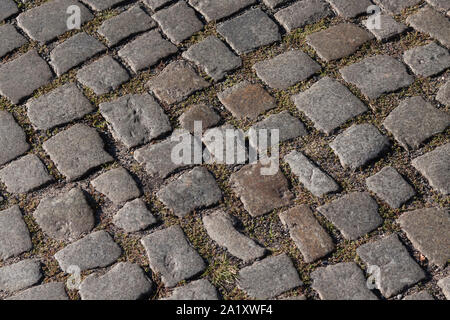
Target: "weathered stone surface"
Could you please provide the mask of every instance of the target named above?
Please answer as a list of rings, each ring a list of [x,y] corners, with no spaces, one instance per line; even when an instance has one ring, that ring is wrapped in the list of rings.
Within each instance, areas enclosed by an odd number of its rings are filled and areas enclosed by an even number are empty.
[[[444,267],[450,258],[450,235],[448,231],[450,230],[450,219],[448,209],[432,208],[426,208],[404,213],[398,220],[399,224],[405,232],[415,248],[425,255],[432,263],[440,267]]]
[[[287,179],[277,167],[276,174],[263,175],[265,167],[259,161],[258,163],[245,166],[237,172],[232,174],[230,180],[233,190],[240,198],[245,208],[251,216],[260,216],[270,212],[274,209],[291,204],[294,197],[290,191]]]
[[[9,99],[12,103],[16,104],[33,93],[37,89],[46,84],[49,83],[53,76],[48,65],[38,54],[35,50],[32,50],[11,61],[0,65],[0,94]]]
[[[230,254],[246,262],[250,262],[263,256],[264,256],[266,250],[251,239],[239,232],[235,227],[235,222],[232,216],[221,210],[219,210],[203,217],[203,224],[208,234],[219,246],[224,247],[228,250]]]
[[[264,4],[272,9],[274,9],[279,6],[283,4],[284,3],[288,2],[290,0],[262,0]]]
[[[156,223],[157,221],[156,219],[147,208],[146,205],[142,199],[136,199],[125,204],[116,214],[113,219],[113,223],[118,227],[130,233],[146,229],[149,226]]]
[[[450,192],[450,142],[445,145],[437,148],[433,151],[412,160],[412,164],[428,181],[433,188],[445,195],[448,195]]]
[[[401,88],[406,87],[412,84],[414,80],[413,76],[409,75],[404,64],[392,57],[384,55],[370,57],[365,59],[361,62],[353,64],[340,70],[340,72],[344,80],[358,87],[365,96],[370,99],[375,99],[385,93],[393,92]]]
[[[144,3],[149,6],[152,10],[156,10],[172,1],[170,0],[143,0]]]
[[[41,186],[53,180],[53,178],[48,174],[44,165],[36,155],[28,155],[11,163],[1,170],[0,171],[0,179],[6,186],[9,193],[25,193]]]
[[[204,80],[203,78],[196,74],[194,70],[185,62],[180,60],[181,61],[176,61],[170,64],[157,76],[149,80],[146,85],[158,98],[168,104],[174,104],[183,101],[196,91],[203,89],[209,86],[209,83]]]
[[[60,267],[64,272],[68,272],[70,266],[75,266],[79,267],[81,271],[108,266],[114,263],[120,256],[122,251],[119,246],[115,243],[110,235],[105,231],[96,231],[77,241],[67,246],[63,249],[57,252],[54,256],[58,262]]]
[[[330,11],[325,1],[321,0],[302,0],[291,5],[285,8],[280,10],[274,15],[277,21],[289,32],[290,32],[298,28],[304,27],[306,25],[315,23],[324,18],[332,14],[331,9]]]
[[[403,204],[410,199],[416,194],[412,186],[392,167],[389,166],[384,168],[376,174],[366,179],[366,184],[369,190],[373,192],[380,198],[393,208],[399,208]]]
[[[94,274],[87,277],[81,284],[79,290],[82,300],[137,300],[144,297],[152,290],[152,282],[145,274],[143,270],[138,265],[127,262],[120,262],[108,272],[102,276],[98,276]]]
[[[194,210],[204,207],[210,206],[219,202],[222,198],[222,193],[213,176],[205,168],[197,167],[190,171],[185,173],[176,180],[163,187],[157,194],[158,198],[179,217],[183,217]]]
[[[324,229],[323,229],[314,216],[310,208],[306,205],[300,205],[279,214],[280,219],[283,224],[288,230],[292,239],[301,252],[306,263],[310,263],[327,255],[334,250],[335,246],[332,239]]]
[[[194,281],[188,284],[181,287],[175,288],[172,293],[169,297],[162,300],[193,300],[197,301],[210,300],[218,300],[217,290],[209,281],[205,279]]]
[[[245,291],[250,297],[257,299],[270,299],[296,287],[303,285],[295,268],[290,258],[284,254],[268,257],[261,261],[256,262],[252,265],[241,269],[239,273],[238,285],[240,289]]]
[[[450,300],[450,277],[446,277],[438,281],[438,285],[442,290],[447,300]]]
[[[434,298],[426,291],[424,290],[417,293],[406,296],[403,300],[417,300],[421,301],[428,300],[434,300]]]
[[[101,138],[95,129],[82,124],[76,124],[68,129],[59,133],[42,144],[44,149],[50,156],[51,160],[55,163],[57,168],[70,182],[82,176],[90,170],[114,159],[104,150],[104,144]]]
[[[386,137],[382,135],[376,127],[370,124],[364,124],[358,125],[358,124],[351,127],[336,137],[334,141],[329,145],[338,156],[343,167],[348,167],[354,170],[365,165],[370,161],[376,159],[389,146],[389,141]]]
[[[136,198],[140,196],[141,192],[133,178],[126,169],[121,167],[119,168],[110,170],[102,174],[93,180],[92,179],[91,183],[95,190],[103,194],[116,204],[124,203],[125,202]]]
[[[141,242],[146,250],[148,257],[150,266],[153,271],[159,273],[164,284],[168,287],[172,287],[176,286],[178,282],[191,278],[204,270],[206,266],[203,260],[197,252],[191,247],[182,230],[179,226],[176,225],[153,233],[143,238]]]
[[[257,0],[230,0],[226,1],[220,0],[189,0],[189,4],[192,6],[204,16],[208,22],[221,19],[229,16],[239,11],[244,8],[254,4]]]
[[[288,163],[292,172],[299,180],[307,190],[309,190],[314,196],[321,197],[326,194],[339,191],[340,187],[331,177],[324,172],[318,167],[310,160],[301,153],[295,150],[290,153],[284,157],[284,161]]]
[[[18,206],[17,205],[5,210],[0,211],[0,259],[5,260],[11,257],[16,256],[32,248],[32,244],[29,231],[23,219],[22,214]]]
[[[313,60],[306,54],[299,50],[291,50],[272,59],[256,63],[253,67],[259,77],[270,87],[278,89],[286,89],[301,81],[304,81],[317,72],[321,70],[321,66]]]
[[[392,17],[386,14],[380,14],[378,19],[379,19],[380,24],[378,25],[373,24],[378,20],[371,19],[363,20],[363,24],[377,39],[381,41],[388,40],[395,36],[404,32],[408,27],[402,23],[398,22]]]
[[[186,111],[179,117],[179,121],[182,128],[190,132],[190,133],[194,133],[194,128],[195,122],[201,122],[202,128],[204,130],[214,126],[220,122],[221,118],[210,106],[202,105],[194,105]]]
[[[2,0],[0,3],[0,21],[2,21],[11,16],[19,12],[18,8],[16,4],[13,0]]]
[[[437,9],[439,10],[446,11],[446,12],[450,10],[450,3],[446,0],[426,0],[426,1]]]
[[[436,100],[437,100],[441,103],[447,106],[450,106],[450,81],[449,79],[446,83],[441,86],[436,96]]]
[[[0,57],[2,57],[8,53],[22,46],[27,43],[26,38],[21,35],[13,25],[9,24],[5,24],[0,27]]]
[[[33,287],[26,290],[18,294],[8,298],[5,300],[25,300],[23,301],[38,300],[40,301],[45,300],[51,301],[60,300],[70,300],[66,293],[64,283],[60,282],[54,282],[52,283],[48,283]]]
[[[338,264],[320,268],[311,273],[311,277],[313,280],[312,288],[318,292],[321,299],[324,300],[377,300],[377,297],[367,288],[366,279],[361,269],[353,261],[348,263],[338,263]]]
[[[450,22],[447,17],[446,17],[437,11],[429,7],[424,7],[417,13],[408,17],[406,21],[410,25],[415,29],[421,32],[426,33],[430,35],[437,40],[442,44],[448,48],[450,48]]]
[[[0,290],[8,292],[13,292],[27,288],[33,285],[39,281],[42,277],[40,262],[37,260],[27,259],[28,260],[23,260],[17,263],[0,268]]]
[[[320,58],[328,62],[334,60],[349,56],[350,55],[357,51],[360,46],[374,37],[365,30],[354,24],[348,23],[342,23],[322,31],[317,32],[307,36],[306,41],[316,51]]]
[[[433,107],[430,103],[426,102],[422,97],[414,97],[403,100],[397,108],[393,110],[383,123],[384,127],[392,133],[397,141],[406,149],[417,149],[425,141],[436,134],[443,132],[450,124],[450,115]]]
[[[407,250],[399,240],[397,234],[384,237],[380,240],[360,246],[357,250],[358,255],[368,267],[372,266],[376,266],[380,268],[380,277],[375,281],[375,285],[386,298],[389,298],[406,288],[413,285],[426,277],[424,272],[416,262],[412,259]]]
[[[345,18],[352,18],[367,12],[367,10],[372,4],[370,0],[327,0],[335,11],[341,16]]]
[[[321,206],[316,209],[335,225],[346,239],[355,240],[363,236],[377,228],[384,222],[378,212],[378,205],[374,199],[366,192],[353,192],[322,206]]]
[[[135,73],[149,67],[152,67],[162,59],[178,51],[177,47],[167,40],[163,39],[157,29],[146,33],[138,37],[134,40],[126,44],[123,48],[118,51],[118,55],[123,58]]]
[[[405,52],[403,58],[405,62],[412,70],[416,75],[423,77],[427,77],[435,75],[441,72],[450,67],[450,55],[447,49],[443,48],[434,42],[424,46],[416,47]]]
[[[102,115],[108,122],[114,137],[123,143],[129,148],[135,147],[151,141],[168,132],[172,129],[168,118],[164,111],[154,98],[147,93],[142,95],[126,95],[114,101],[100,104],[99,108]]]
[[[252,9],[237,17],[222,23],[217,26],[217,30],[238,54],[243,54],[254,50],[262,46],[268,45],[281,39],[278,27],[272,19],[259,8],[257,9]]]
[[[220,101],[233,115],[239,119],[248,118],[252,120],[257,118],[261,114],[276,107],[276,100],[266,92],[263,87],[257,84],[252,84],[246,81],[243,81],[229,88],[218,94],[218,97]]]
[[[216,81],[223,79],[228,71],[234,70],[242,65],[242,60],[226,47],[224,43],[214,36],[210,36],[201,42],[193,45],[186,51],[183,53],[183,57],[188,60],[192,61],[204,69],[207,74]]]
[[[367,111],[367,107],[343,85],[337,81],[329,77],[325,77],[315,83],[310,89],[291,97],[299,111],[303,112],[313,121],[316,128],[330,135],[336,129],[349,120]]]
[[[92,112],[95,108],[77,87],[75,83],[69,83],[57,88],[49,93],[41,96],[36,99],[29,100],[27,104],[27,114],[34,128],[38,130],[47,130],[52,128],[81,118],[85,115]]]
[[[124,0],[80,0],[83,2],[87,4],[97,11],[101,11],[112,7],[120,3],[126,1]]]
[[[248,159],[248,153],[245,142],[245,136],[243,132],[238,130],[230,124],[225,124],[225,125],[207,130],[203,136],[202,141],[206,147],[203,157],[204,163],[224,164],[233,166],[246,163]]]
[[[421,2],[421,0],[373,0],[376,4],[380,5],[384,10],[392,14],[396,15],[402,13],[403,10],[409,7],[414,6]]]
[[[10,113],[6,111],[0,110],[0,151],[1,149],[0,158],[0,166],[16,158],[24,153],[29,149],[29,145],[26,141],[26,136],[23,130],[15,121],[13,117]]]

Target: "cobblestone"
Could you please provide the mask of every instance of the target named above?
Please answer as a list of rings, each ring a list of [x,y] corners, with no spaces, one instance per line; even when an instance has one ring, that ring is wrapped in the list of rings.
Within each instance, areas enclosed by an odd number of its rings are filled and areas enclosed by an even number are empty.
[[[6,111],[0,110],[0,148],[2,151],[0,154],[0,165],[3,165],[23,154],[28,151],[30,147],[26,140],[26,136],[22,128],[15,122],[14,117],[10,113]]]
[[[42,277],[40,262],[36,260],[26,259],[28,260],[23,260],[17,263],[0,268],[0,290],[8,292],[13,292],[27,288],[33,285],[39,281]]]
[[[143,0],[144,3],[149,6],[152,10],[156,10],[167,4],[171,2],[171,0]]]
[[[335,11],[341,16],[345,18],[352,18],[358,16],[367,12],[367,10],[372,4],[370,0],[327,0]]]
[[[192,6],[204,16],[208,22],[222,19],[235,13],[246,7],[250,6],[256,2],[256,0],[231,0],[227,1],[215,0],[189,0],[189,4]]]
[[[8,209],[0,211],[0,259],[4,260],[11,257],[16,256],[26,251],[28,251],[32,248],[32,244],[29,231],[23,219],[22,214],[18,206],[17,205]]]
[[[444,294],[447,300],[450,300],[450,277],[446,277],[438,281],[438,286],[440,287]]]
[[[91,183],[95,190],[103,194],[113,202],[117,204],[123,203],[141,196],[141,192],[136,184],[134,180],[127,170],[123,168],[116,168],[118,169],[113,169],[104,173],[98,177],[91,181]]]
[[[406,21],[410,25],[415,29],[419,31],[430,35],[441,43],[448,48],[450,48],[450,21],[443,15],[437,11],[429,7],[424,7],[419,12],[414,15],[409,16]]]
[[[373,0],[374,2],[382,7],[382,9],[392,14],[396,15],[402,13],[403,10],[409,7],[414,6],[421,2],[421,0]]]
[[[175,288],[170,297],[164,300],[194,300],[198,301],[211,300],[218,300],[217,292],[215,288],[209,281],[205,279],[194,281],[186,285],[181,287]]]
[[[26,301],[35,300],[41,300],[39,301],[46,300],[50,301],[61,300],[70,300],[65,290],[64,283],[60,282],[51,282],[53,283],[48,283],[33,287],[26,290],[18,294],[11,297],[7,298],[7,300],[22,300]]]
[[[145,202],[141,199],[136,199],[125,204],[117,213],[113,218],[113,223],[118,227],[129,233],[135,232],[146,229],[147,227],[156,223],[157,221],[156,219],[147,208]]]
[[[437,100],[444,105],[449,106],[450,106],[450,80],[441,86],[437,94],[436,99]]]
[[[436,8],[443,11],[449,11],[450,9],[450,3],[447,2],[449,1],[443,0],[426,0],[427,2]]]
[[[122,2],[124,2],[124,0],[81,0],[90,6],[95,10],[97,11],[101,11],[112,7]]]
[[[398,22],[392,17],[386,14],[381,14],[379,17],[380,24],[378,29],[378,26],[372,25],[373,19],[368,19],[363,21],[363,24],[368,28],[370,32],[374,34],[376,38],[380,41],[385,41],[390,39],[406,31],[407,26],[400,22]]]
[[[194,132],[194,126],[196,121],[201,122],[203,130],[210,128],[216,125],[220,122],[221,118],[210,106],[202,105],[193,105],[179,117],[179,121],[182,128],[192,133]]]
[[[427,77],[432,76],[441,72],[450,67],[450,55],[447,49],[440,46],[433,42],[431,44],[411,49],[405,52],[403,58],[405,62],[413,71],[417,75],[423,77]]]
[[[22,46],[28,42],[25,37],[22,36],[13,25],[9,24],[5,24],[0,27],[0,57],[4,56],[8,53]]]
[[[0,4],[0,21],[2,21],[19,12],[18,8],[16,4],[13,0],[3,0]]]

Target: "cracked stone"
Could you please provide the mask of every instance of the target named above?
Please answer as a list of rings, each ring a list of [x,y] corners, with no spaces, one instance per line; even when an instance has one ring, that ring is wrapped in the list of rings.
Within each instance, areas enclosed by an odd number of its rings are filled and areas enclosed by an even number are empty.
[[[19,48],[29,42],[22,36],[13,25],[9,24],[5,24],[0,27],[0,57],[4,56],[15,49]]]
[[[386,14],[380,14],[379,17],[380,25],[373,25],[374,19],[367,19],[362,22],[365,27],[380,41],[385,41],[390,39],[395,36],[404,32],[408,27],[402,23],[398,22],[392,17]]]
[[[441,289],[445,296],[447,300],[450,300],[450,276],[445,278],[444,278],[438,281],[438,285]]]
[[[12,0],[2,0],[0,3],[0,22],[19,12],[19,10],[16,3]]]
[[[54,282],[52,283],[48,283],[33,287],[26,290],[18,294],[8,298],[5,300],[25,300],[23,301],[37,300],[41,301],[46,300],[50,301],[63,300],[70,300],[66,292],[64,283],[60,282]]]
[[[219,20],[223,18],[227,17],[255,3],[257,0],[230,0],[226,1],[220,0],[189,0],[189,4],[192,6],[204,16],[208,22],[213,21]]]
[[[10,113],[6,111],[0,110],[0,150],[2,150],[0,154],[0,166],[5,164],[23,154],[28,151],[30,147],[26,140],[26,136],[23,130],[16,122],[13,117]]]
[[[191,133],[194,133],[194,125],[196,121],[201,122],[203,131],[216,125],[220,122],[221,118],[213,109],[212,107],[204,105],[194,105],[186,111],[179,117],[179,121],[182,128],[183,128]]]
[[[436,39],[441,43],[448,48],[450,48],[450,23],[449,19],[442,14],[435,10],[429,7],[423,7],[417,14],[411,15],[407,18],[406,22],[410,25],[415,29],[421,32],[428,34],[432,37]]]
[[[169,297],[162,300],[194,300],[198,301],[213,300],[218,300],[217,290],[209,281],[205,279],[194,281],[188,284],[181,287],[175,288],[172,293]]]
[[[367,10],[372,4],[370,0],[327,0],[335,11],[341,16],[345,18],[353,18],[361,14],[366,14]]]
[[[450,80],[448,80],[445,84],[441,86],[436,96],[436,100],[443,104],[443,105],[450,106]]]
[[[435,75],[441,72],[450,67],[450,55],[447,49],[443,48],[434,42],[433,43],[423,46],[413,48],[409,50],[404,53],[403,58],[405,62],[412,70],[416,75],[423,77],[427,77]]]
[[[0,290],[8,292],[13,292],[27,288],[37,283],[42,277],[40,263],[38,260],[30,259],[26,259],[14,264],[6,266],[0,268]]]
[[[149,226],[155,224],[157,221],[155,217],[151,213],[142,199],[136,199],[125,204],[116,214],[113,219],[113,223],[118,227],[124,230],[128,233],[136,232],[145,229]]]
[[[120,3],[126,1],[124,0],[80,0],[83,2],[87,4],[97,11],[101,11],[112,7]]]
[[[274,15],[277,21],[289,32],[302,27],[309,24],[313,24],[326,17],[332,14],[325,1],[321,0],[303,0],[295,3],[285,8],[280,10]]]
[[[18,206],[16,205],[8,209],[0,211],[0,259],[4,260],[19,255],[24,252],[28,251],[32,248],[32,244],[29,231],[23,219],[22,214]]]
[[[403,300],[417,300],[421,301],[430,300],[434,300],[434,299],[429,293],[424,290],[417,293],[406,296]]]
[[[391,14],[396,15],[401,14],[403,10],[409,7],[414,6],[421,2],[421,0],[373,0],[376,4],[380,5],[383,9]]]

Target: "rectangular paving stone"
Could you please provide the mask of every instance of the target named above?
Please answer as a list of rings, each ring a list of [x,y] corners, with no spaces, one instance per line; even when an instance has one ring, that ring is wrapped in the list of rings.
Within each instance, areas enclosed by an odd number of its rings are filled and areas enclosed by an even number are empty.
[[[3,150],[0,153],[0,167],[28,151],[30,147],[26,140],[26,136],[24,130],[15,122],[13,115],[6,111],[0,110],[0,150]]]
[[[220,0],[189,0],[189,4],[192,6],[204,16],[208,22],[221,19],[229,16],[255,3],[257,0],[230,0],[226,1]]]
[[[1,1],[0,2],[0,22],[19,12],[19,10],[16,3],[12,0],[3,0]]]
[[[63,282],[51,282],[53,283],[48,283],[33,287],[23,291],[13,296],[6,299],[7,300],[14,300],[33,301],[31,300],[39,301],[48,300],[46,301],[66,300],[70,300],[65,290],[65,286]]]
[[[161,300],[193,300],[197,301],[214,300],[218,300],[217,290],[209,281],[205,279],[193,281],[188,284],[181,287],[178,287],[174,289],[170,297]]]
[[[436,100],[446,106],[450,106],[450,80],[447,80],[447,82],[441,86],[436,96]]]
[[[32,249],[32,244],[29,231],[23,219],[21,211],[17,205],[5,210],[0,211],[0,259],[4,260],[21,254]]]
[[[374,19],[368,19],[363,21],[363,25],[380,41],[385,41],[391,39],[391,38],[404,32],[407,28],[407,26],[400,22],[397,22],[394,18],[387,14],[380,14],[379,17],[380,25],[374,25]]]
[[[369,0],[327,0],[335,11],[341,16],[345,18],[353,18],[361,14],[366,14],[367,10],[373,3]]]
[[[220,122],[221,118],[212,108],[212,107],[200,104],[201,105],[196,105],[192,106],[179,117],[179,121],[182,128],[190,132],[190,133],[194,133],[195,123],[196,121],[199,122],[201,121],[203,131],[214,126]]]
[[[394,15],[401,14],[403,10],[409,7],[414,6],[420,3],[422,1],[420,0],[373,0],[373,2],[381,6],[382,9]]]
[[[143,2],[153,10],[155,11],[165,5],[171,2],[173,0],[143,0]]]
[[[114,225],[128,233],[136,232],[145,229],[151,225],[155,224],[157,220],[147,208],[145,202],[141,199],[135,199],[135,200],[128,202],[114,215],[113,220]]]
[[[122,2],[125,2],[125,0],[80,0],[85,3],[95,10],[97,11],[101,11],[112,7]]]
[[[28,42],[25,37],[21,35],[13,25],[9,24],[5,24],[0,27],[0,57],[4,56],[8,53],[24,45]]]
[[[0,268],[0,290],[7,292],[14,292],[20,290],[25,289],[37,283],[42,277],[40,263],[38,260],[30,259],[26,259],[11,265],[4,266]]]
[[[423,77],[429,77],[437,74],[441,72],[450,67],[450,55],[447,49],[443,48],[434,42],[424,46],[415,47],[407,51],[403,54],[403,58],[405,62],[412,70],[416,75]]]
[[[406,21],[411,26],[415,29],[421,32],[428,34],[437,40],[442,44],[448,48],[450,48],[450,23],[449,19],[442,14],[435,10],[429,7],[424,7],[417,13],[408,17]]]

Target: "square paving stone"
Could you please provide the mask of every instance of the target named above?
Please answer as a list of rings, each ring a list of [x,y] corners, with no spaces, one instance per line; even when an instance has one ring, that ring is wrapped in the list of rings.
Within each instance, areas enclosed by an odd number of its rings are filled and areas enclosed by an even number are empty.
[[[312,288],[318,292],[321,299],[324,300],[377,300],[377,297],[367,288],[367,282],[362,270],[353,261],[348,263],[339,263],[337,264],[319,268],[310,274],[313,281]]]
[[[345,168],[349,167],[353,170],[355,170],[378,158],[390,145],[389,140],[374,126],[370,124],[361,124],[359,125],[354,125],[336,137],[334,141],[330,143],[330,146],[339,158],[342,166]]]
[[[376,99],[385,93],[389,93],[408,86],[414,82],[414,77],[408,74],[406,67],[403,63],[390,56],[382,55],[379,55],[367,58],[362,61],[343,68],[340,72],[345,81],[354,85],[369,99]]]
[[[175,225],[170,227],[153,233],[143,238],[141,242],[145,249],[149,260],[150,268],[156,273],[160,274],[162,281],[166,287],[175,287],[181,280],[186,280],[202,272],[206,267],[205,263],[202,258],[192,247],[188,241],[182,230],[179,226]]]
[[[450,48],[450,23],[449,19],[442,14],[435,10],[429,7],[423,7],[417,14],[411,15],[407,18],[406,22],[410,25],[415,29],[421,32],[428,34],[432,37],[436,39],[442,44],[448,48]]]
[[[422,253],[434,264],[442,268],[446,265],[450,258],[450,218],[448,208],[425,208],[403,213],[397,221],[405,232],[408,238],[412,243],[414,247]]]
[[[77,72],[77,79],[79,82],[93,90],[95,94],[100,95],[107,93],[118,88],[122,84],[126,82],[130,79],[128,72],[114,59],[110,56],[105,56],[81,69]]]
[[[53,77],[53,75],[48,65],[38,54],[35,50],[32,50],[11,61],[0,65],[0,94],[9,99],[12,103],[17,104],[24,98],[28,97],[37,89],[49,83]]]
[[[12,0],[3,0],[1,1],[0,2],[0,22],[19,12],[19,10],[16,3]]]
[[[118,51],[118,55],[127,63],[134,72],[140,71],[146,68],[151,67],[158,63],[162,59],[171,55],[178,51],[177,47],[167,40],[163,39],[161,35],[157,30],[153,30],[142,35],[130,42],[126,44],[123,48]]]
[[[373,24],[374,19],[368,19],[363,21],[363,25],[372,33],[374,34],[378,41],[383,41],[388,40],[395,36],[404,32],[408,27],[402,23],[398,22],[392,17],[386,14],[379,14],[380,28]]]
[[[82,176],[90,170],[108,162],[113,161],[113,159],[104,149],[104,145],[103,141],[95,129],[82,124],[76,124],[68,129],[59,133],[43,143],[43,147],[60,172],[70,181],[72,181]]]
[[[450,114],[435,108],[421,97],[412,97],[402,101],[399,106],[390,113],[383,123],[384,127],[393,134],[396,140],[406,149],[415,149],[419,148],[421,144],[429,138],[444,131],[450,124]]]
[[[217,26],[217,30],[238,54],[243,54],[254,50],[262,46],[268,45],[274,42],[281,40],[281,36],[278,27],[272,19],[259,8],[257,9],[252,9],[239,16],[224,22]]]
[[[33,300],[37,301],[41,301],[45,300],[49,301],[66,300],[70,300],[66,292],[64,283],[60,282],[54,282],[52,283],[48,283],[33,287],[23,291],[13,296],[6,299],[7,300],[18,300],[29,301]]]
[[[420,0],[373,0],[376,4],[380,5],[383,9],[391,14],[398,15],[396,14],[401,14],[403,10],[409,7],[414,6],[420,3],[422,1]]]
[[[448,195],[450,192],[450,143],[437,148],[433,151],[425,154],[412,160],[412,164],[428,181],[433,188],[445,195]]]
[[[278,89],[286,89],[298,83],[298,82],[306,80],[314,74],[321,70],[321,66],[307,55],[307,54],[299,50],[292,50],[277,56],[274,58],[256,63],[253,67],[259,77],[270,87]]]
[[[194,210],[213,205],[222,200],[222,193],[213,176],[208,170],[202,167],[197,167],[185,173],[175,180],[160,189],[157,194],[158,198],[170,209],[171,209],[176,216],[181,217],[185,216]]]
[[[243,81],[229,88],[218,94],[219,101],[237,118],[240,119],[248,118],[252,120],[256,119],[261,114],[276,107],[276,102],[274,98],[268,94],[261,85],[249,83],[248,81]]]
[[[162,9],[153,15],[153,19],[157,21],[165,35],[175,44],[179,44],[183,41],[189,38],[194,34],[203,28],[203,24],[197,17],[194,10],[187,5],[185,1],[180,1],[175,4],[167,8]]]
[[[67,32],[70,31],[67,24],[68,15],[67,10],[69,7],[74,5],[80,7],[80,22],[82,24],[93,19],[94,17],[87,8],[78,1],[74,0],[53,0],[53,1],[45,3],[26,11],[22,12],[17,18],[17,25],[24,30],[30,38],[41,43],[46,43]]]
[[[116,45],[116,44],[132,35],[151,29],[157,26],[156,22],[148,15],[140,7],[136,5],[116,16],[107,20],[99,27],[98,32],[101,35],[107,40],[110,46]]]
[[[26,141],[26,137],[25,133],[21,127],[17,124],[13,117],[10,113],[6,111],[0,110],[0,167],[28,151],[30,147]]]
[[[0,171],[0,180],[6,185],[8,193],[25,193],[35,189],[53,180],[53,178],[48,174],[44,165],[38,157],[34,155],[27,155],[22,158],[11,163],[2,169]]]
[[[159,99],[168,104],[173,104],[181,102],[189,97],[193,93],[209,86],[208,82],[198,75],[195,72],[185,61],[179,60],[170,64],[157,76],[149,80],[146,85],[157,97]]]
[[[124,230],[125,232],[130,233],[146,229],[147,227],[156,223],[157,221],[156,219],[147,208],[145,202],[141,199],[136,199],[125,204],[117,213],[113,218],[113,223],[118,227]]]
[[[370,0],[327,0],[335,11],[341,16],[345,18],[353,18],[361,14],[367,13],[367,9],[373,4]]]
[[[450,10],[450,2],[447,1],[449,0],[426,0],[429,4],[433,6],[437,9],[439,10],[446,11],[446,12]]]
[[[125,2],[125,0],[80,0],[85,3],[97,11],[101,11],[112,7],[122,2]]]
[[[142,95],[126,95],[114,101],[110,102],[101,103],[99,107],[101,114],[108,122],[110,128],[115,139],[119,140],[129,148],[135,147],[149,142],[166,133],[170,132],[172,128],[168,118],[164,111],[151,95],[146,93]]]
[[[28,251],[32,248],[32,244],[29,231],[23,219],[22,214],[18,206],[17,205],[5,210],[0,211],[0,259],[5,260],[11,257],[19,255],[24,252]]]
[[[257,163],[244,166],[241,170],[232,174],[230,180],[233,190],[241,200],[249,214],[254,217],[260,216],[270,212],[277,208],[290,205],[294,197],[290,190],[288,182],[286,178],[279,169],[275,175],[264,175],[262,171],[264,168],[260,161]]]
[[[334,130],[338,128],[349,120],[367,111],[367,107],[343,85],[337,81],[329,77],[325,77],[315,83],[310,89],[291,97],[298,109],[314,122],[314,126],[327,134],[331,134]]]
[[[273,298],[285,292],[300,286],[303,285],[298,273],[289,257],[284,254],[269,257],[257,262],[252,265],[244,268],[239,271],[238,287],[245,292],[252,298],[263,300]]]
[[[55,89],[49,93],[28,101],[26,105],[27,107],[27,114],[33,126],[37,130],[47,130],[70,122],[81,118],[95,110],[94,106],[90,102],[77,87],[75,83],[69,83]]]
[[[416,75],[423,77],[427,77],[435,75],[441,72],[450,67],[450,55],[447,49],[444,48],[433,42],[433,43],[424,46],[416,47],[405,52],[403,58],[405,62],[412,70]]]
[[[380,240],[368,243],[361,246],[356,250],[357,254],[368,267],[373,266],[377,266],[380,270],[379,280],[376,278],[375,287],[380,290],[384,297],[389,298],[422,280],[425,279],[426,275],[419,265],[412,259],[407,250],[395,234],[385,237]]]
[[[230,0],[226,1],[220,0],[189,0],[189,4],[192,6],[204,16],[208,22],[222,19],[231,15],[239,11],[244,8],[254,4],[257,0]]]
[[[450,276],[447,276],[447,277],[440,280],[439,280],[437,284],[438,284],[447,300],[450,300]]]
[[[441,86],[436,96],[436,100],[446,106],[450,106],[450,81],[449,79],[446,83]]]
[[[165,5],[171,2],[173,0],[143,0],[143,2],[153,10],[155,11]]]
[[[27,259],[11,265],[0,267],[0,290],[7,292],[14,292],[20,290],[25,289],[37,283],[42,277],[40,262],[37,260],[31,259]]]
[[[179,117],[179,121],[182,128],[194,134],[195,122],[201,122],[202,129],[205,130],[216,125],[220,122],[221,118],[210,106],[202,105],[194,105],[186,111]]]
[[[19,48],[28,42],[25,37],[21,35],[13,25],[9,24],[5,24],[0,27],[0,57],[2,57],[15,49]]]
[[[201,42],[193,45],[181,55],[186,59],[192,61],[205,70],[208,75],[216,81],[218,81],[224,78],[227,72],[239,68],[242,64],[242,60],[226,47],[224,43],[214,36],[210,36]]]
[[[321,206],[316,209],[335,225],[346,239],[351,240],[355,240],[378,228],[383,222],[383,220],[378,212],[378,205],[374,199],[366,192],[353,192],[322,206]]]
[[[354,24],[348,23],[342,23],[335,26],[333,26],[325,30],[310,34],[306,38],[307,43],[316,51],[320,58],[328,62],[349,56],[358,50],[359,47],[374,37],[370,33]]]
[[[384,167],[381,171],[374,175],[366,179],[366,184],[369,190],[373,192],[380,198],[393,208],[400,208],[402,204],[403,204],[413,197],[416,193],[413,188],[394,168],[390,167]]]
[[[175,288],[172,293],[169,297],[161,300],[193,300],[197,301],[214,300],[218,300],[217,290],[209,281],[205,279],[193,281],[188,284],[181,287]]]

